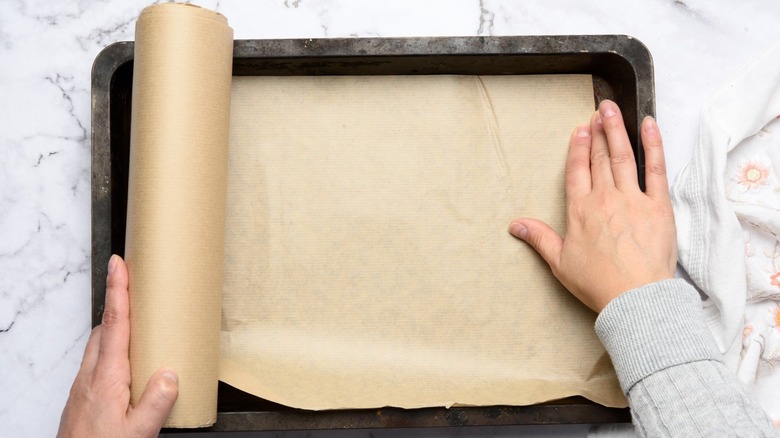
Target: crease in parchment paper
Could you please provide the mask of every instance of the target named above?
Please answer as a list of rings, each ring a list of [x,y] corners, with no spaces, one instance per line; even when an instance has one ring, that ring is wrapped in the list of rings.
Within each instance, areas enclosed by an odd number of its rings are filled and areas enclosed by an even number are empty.
[[[487,107],[489,111],[486,112],[486,114],[492,137],[497,156],[504,170],[504,176],[509,176],[508,168],[503,150],[503,146],[500,138],[497,133],[499,129],[498,122],[491,98],[485,86],[481,76],[475,76],[476,82],[478,86],[484,103]]]

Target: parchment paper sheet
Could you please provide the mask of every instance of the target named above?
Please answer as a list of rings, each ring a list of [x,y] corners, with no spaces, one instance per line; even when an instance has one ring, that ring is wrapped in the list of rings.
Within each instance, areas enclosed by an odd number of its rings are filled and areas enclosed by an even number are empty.
[[[544,219],[560,232],[564,230],[564,163],[570,131],[591,116],[594,107],[591,76],[357,76],[349,77],[234,77],[229,160],[228,207],[220,376],[223,381],[273,401],[308,409],[474,405],[522,405],[578,394],[609,406],[626,406],[607,356],[592,329],[595,315],[563,289],[536,253],[506,233],[507,224],[520,214]]]
[[[198,427],[215,422],[217,378],[268,400],[307,409],[527,404],[578,394],[609,406],[626,406],[608,357],[591,329],[595,316],[560,286],[537,255],[505,231],[510,220],[520,215],[539,217],[564,232],[563,162],[573,126],[589,119],[594,106],[590,76],[443,76],[235,77],[231,85],[232,33],[223,16],[191,6],[165,4],[148,7],[137,21],[126,254],[130,270],[132,399],[136,402],[150,375],[161,366],[173,367],[179,372],[180,394],[167,427]]]

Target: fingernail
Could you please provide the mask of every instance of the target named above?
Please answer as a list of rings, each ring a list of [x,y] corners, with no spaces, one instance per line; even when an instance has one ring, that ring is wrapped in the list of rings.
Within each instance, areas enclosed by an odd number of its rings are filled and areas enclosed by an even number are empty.
[[[171,370],[167,369],[161,371],[161,376],[167,380],[174,384],[178,384],[178,377],[176,373]]]
[[[653,117],[649,116],[647,116],[644,120],[643,127],[646,134],[648,134],[653,135],[657,133],[658,129],[657,130],[657,125]]]
[[[527,227],[520,223],[515,222],[517,223],[512,223],[510,226],[510,233],[515,236],[525,240],[528,234],[528,231]]]
[[[610,118],[616,115],[616,112],[612,107],[608,106],[604,109],[603,114],[603,116],[606,118]]]
[[[115,269],[118,262],[118,258],[120,258],[116,255],[112,255],[109,261],[108,266],[108,275],[112,274]]]
[[[576,136],[581,138],[585,138],[590,136],[590,132],[589,127],[585,126],[581,126],[577,128]]]
[[[600,115],[601,114],[597,113],[595,118],[595,122],[600,125],[602,124],[602,120]]]

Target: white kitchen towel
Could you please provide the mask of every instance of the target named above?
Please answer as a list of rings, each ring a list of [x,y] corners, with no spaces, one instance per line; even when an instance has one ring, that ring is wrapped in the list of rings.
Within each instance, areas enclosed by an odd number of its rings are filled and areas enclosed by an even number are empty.
[[[698,143],[691,160],[680,174],[672,189],[672,197],[678,229],[679,262],[703,295],[703,305],[708,324],[728,365],[757,397],[775,422],[780,428],[780,346],[780,183],[780,43],[726,85],[703,110]]]

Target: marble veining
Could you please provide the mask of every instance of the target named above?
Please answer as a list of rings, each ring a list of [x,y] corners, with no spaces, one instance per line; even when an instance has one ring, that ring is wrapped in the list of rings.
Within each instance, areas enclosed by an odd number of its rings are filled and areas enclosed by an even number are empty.
[[[136,16],[150,2],[135,0],[6,0],[0,3],[0,435],[10,437],[53,436],[89,333],[90,295],[90,72],[94,58],[105,45],[133,38]],[[780,39],[780,3],[772,1],[651,0],[609,1],[550,0],[543,2],[517,2],[506,0],[363,1],[359,0],[206,0],[194,2],[226,14],[237,38],[314,38],[318,37],[576,34],[630,34],[647,44],[655,61],[657,115],[666,139],[670,177],[674,177],[691,155],[698,128],[699,111],[711,95],[745,65]],[[499,428],[462,431],[416,432],[414,436],[506,436],[513,433],[583,436],[585,427],[544,429]],[[370,436],[366,431],[305,436]],[[380,436],[404,436],[390,431]],[[263,434],[267,436],[295,436],[291,434]]]

